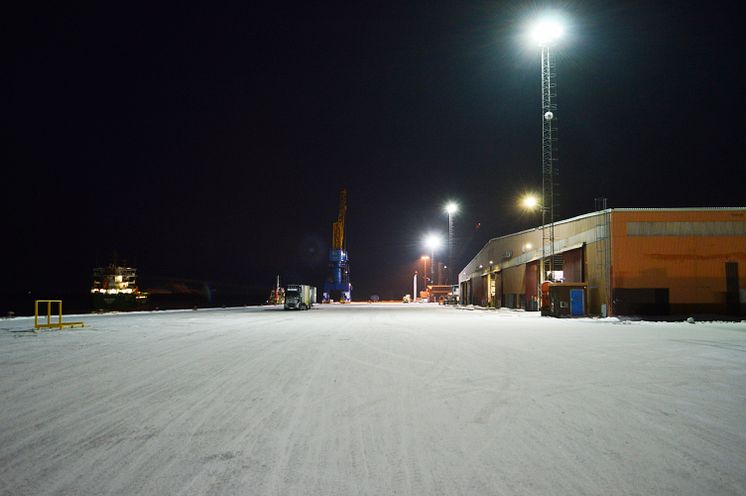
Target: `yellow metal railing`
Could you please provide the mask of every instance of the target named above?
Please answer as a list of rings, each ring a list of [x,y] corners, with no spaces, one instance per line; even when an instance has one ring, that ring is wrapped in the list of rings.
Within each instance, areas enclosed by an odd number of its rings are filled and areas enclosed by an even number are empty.
[[[57,328],[61,330],[65,327],[73,327],[77,326],[84,327],[84,322],[63,322],[62,317],[62,300],[35,300],[34,329],[47,328]],[[46,312],[46,324],[42,323],[39,323],[39,303],[47,303]],[[52,323],[52,303],[58,303],[58,320],[56,323]]]

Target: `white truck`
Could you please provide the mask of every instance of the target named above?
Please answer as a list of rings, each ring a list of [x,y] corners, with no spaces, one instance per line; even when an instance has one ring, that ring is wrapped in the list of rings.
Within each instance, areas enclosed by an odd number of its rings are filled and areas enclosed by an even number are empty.
[[[306,310],[311,308],[316,301],[316,287],[302,284],[289,284],[285,291],[285,298],[284,309],[287,310],[291,309]]]

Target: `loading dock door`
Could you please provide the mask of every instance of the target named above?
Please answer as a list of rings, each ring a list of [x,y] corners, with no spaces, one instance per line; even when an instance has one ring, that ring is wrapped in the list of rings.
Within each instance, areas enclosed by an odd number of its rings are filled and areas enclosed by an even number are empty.
[[[570,289],[570,296],[571,316],[581,316],[585,315],[584,293],[583,289]]]
[[[739,297],[740,289],[739,285],[738,262],[725,262],[726,286],[726,304],[728,313],[733,314],[739,314]]]

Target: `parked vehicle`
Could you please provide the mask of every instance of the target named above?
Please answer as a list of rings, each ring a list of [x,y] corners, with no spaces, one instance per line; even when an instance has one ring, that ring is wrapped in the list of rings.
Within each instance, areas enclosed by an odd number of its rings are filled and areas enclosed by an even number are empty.
[[[306,310],[311,308],[316,301],[316,287],[302,284],[289,284],[285,291],[285,296],[284,309],[291,309]]]

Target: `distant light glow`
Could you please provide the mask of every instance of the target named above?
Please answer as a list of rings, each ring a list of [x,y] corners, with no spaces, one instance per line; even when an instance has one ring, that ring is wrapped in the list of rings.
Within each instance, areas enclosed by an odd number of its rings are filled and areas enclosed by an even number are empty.
[[[114,295],[119,294],[131,294],[135,291],[131,288],[108,288],[110,289],[102,288],[92,288],[90,293],[97,293]]]
[[[520,202],[521,206],[527,209],[531,210],[537,208],[539,205],[539,200],[537,196],[529,194],[523,197]]]
[[[540,46],[547,46],[552,44],[562,37],[564,34],[564,28],[562,24],[558,19],[552,18],[545,18],[538,21],[531,27],[530,32],[531,38]]]
[[[454,214],[454,213],[458,212],[459,208],[458,204],[454,202],[448,202],[445,207],[445,211],[450,215]]]
[[[441,237],[437,234],[432,233],[426,236],[424,242],[426,247],[432,250],[434,250],[438,248],[442,245],[442,241]]]

